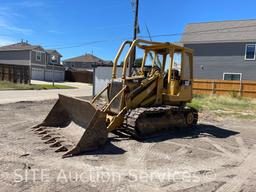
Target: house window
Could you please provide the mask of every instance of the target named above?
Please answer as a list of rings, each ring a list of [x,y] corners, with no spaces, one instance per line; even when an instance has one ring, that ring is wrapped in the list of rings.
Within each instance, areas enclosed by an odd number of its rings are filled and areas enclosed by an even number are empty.
[[[57,57],[54,55],[52,55],[51,58],[51,63],[56,64],[57,62]]]
[[[255,60],[255,44],[248,44],[246,45],[245,56],[245,60]]]
[[[41,57],[42,55],[40,54],[42,53],[37,51],[36,54],[36,61],[41,61]]]
[[[241,81],[242,75],[242,73],[223,73],[223,80],[235,80],[233,81],[237,80],[235,81]]]

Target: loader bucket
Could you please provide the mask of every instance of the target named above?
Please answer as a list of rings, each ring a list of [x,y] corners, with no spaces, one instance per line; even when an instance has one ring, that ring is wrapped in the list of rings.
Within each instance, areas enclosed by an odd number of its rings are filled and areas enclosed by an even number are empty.
[[[59,95],[59,98],[52,109],[49,113],[45,120],[40,124],[34,127],[36,132],[42,135],[42,139],[48,140],[44,143],[52,143],[51,147],[59,147],[55,152],[67,151],[62,157],[67,157],[81,154],[81,153],[98,149],[106,143],[107,139],[106,117],[106,113],[98,110],[88,101],[62,95]],[[63,143],[67,142],[67,145],[63,145]]]

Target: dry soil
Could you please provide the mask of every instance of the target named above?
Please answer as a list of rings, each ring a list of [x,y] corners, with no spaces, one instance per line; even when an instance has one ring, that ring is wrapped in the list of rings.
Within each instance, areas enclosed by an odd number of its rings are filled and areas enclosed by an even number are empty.
[[[71,158],[61,159],[61,153],[57,153],[40,139],[31,129],[32,126],[41,122],[52,107],[55,100],[35,102],[22,102],[10,104],[0,105],[0,192],[33,191],[63,191],[67,192],[78,191],[177,191],[191,192],[205,191],[256,191],[256,122],[251,120],[244,120],[215,117],[209,112],[201,114],[199,124],[194,130],[187,133],[167,134],[140,142],[127,138],[119,138],[110,134],[108,144],[102,149],[95,152]]]

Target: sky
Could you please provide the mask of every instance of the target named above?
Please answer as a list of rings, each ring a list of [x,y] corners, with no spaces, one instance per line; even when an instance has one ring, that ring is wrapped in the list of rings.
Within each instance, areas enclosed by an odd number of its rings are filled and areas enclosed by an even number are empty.
[[[4,45],[19,42],[23,39],[32,44],[40,45],[47,49],[56,49],[62,54],[64,59],[81,55],[87,53],[91,53],[103,59],[109,60],[113,60],[120,45],[125,39],[132,39],[133,35],[133,30],[134,14],[132,6],[132,0],[0,0],[0,45]],[[139,0],[139,20],[140,32],[139,36],[148,36],[146,25],[152,36],[156,35],[167,34],[182,33],[186,24],[190,23],[227,20],[256,19],[256,0],[186,0],[182,1],[166,0]],[[166,41],[176,42],[180,40],[181,36],[176,34],[176,36],[156,37],[152,40],[168,42]]]

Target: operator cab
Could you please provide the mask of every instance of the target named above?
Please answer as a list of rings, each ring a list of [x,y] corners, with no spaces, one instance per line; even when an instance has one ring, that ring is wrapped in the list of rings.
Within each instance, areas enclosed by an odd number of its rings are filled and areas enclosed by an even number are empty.
[[[157,76],[159,77],[155,80],[154,80],[156,88],[152,89],[148,94],[150,96],[157,95],[155,103],[176,104],[180,104],[183,102],[189,102],[192,98],[192,63],[193,65],[192,56],[192,50],[176,44],[170,43],[165,43],[153,42],[142,40],[137,40],[133,42],[127,41],[123,43],[115,59],[113,69],[112,78],[112,82],[108,91],[109,99],[110,101],[124,86],[128,86],[123,93],[135,95],[145,89],[145,84],[150,85],[149,81]],[[119,110],[115,110],[116,112],[120,111],[121,107],[126,100],[122,100],[120,95],[116,106]],[[136,56],[131,69],[129,66],[134,49],[136,49]],[[124,53],[123,57],[120,56]]]

